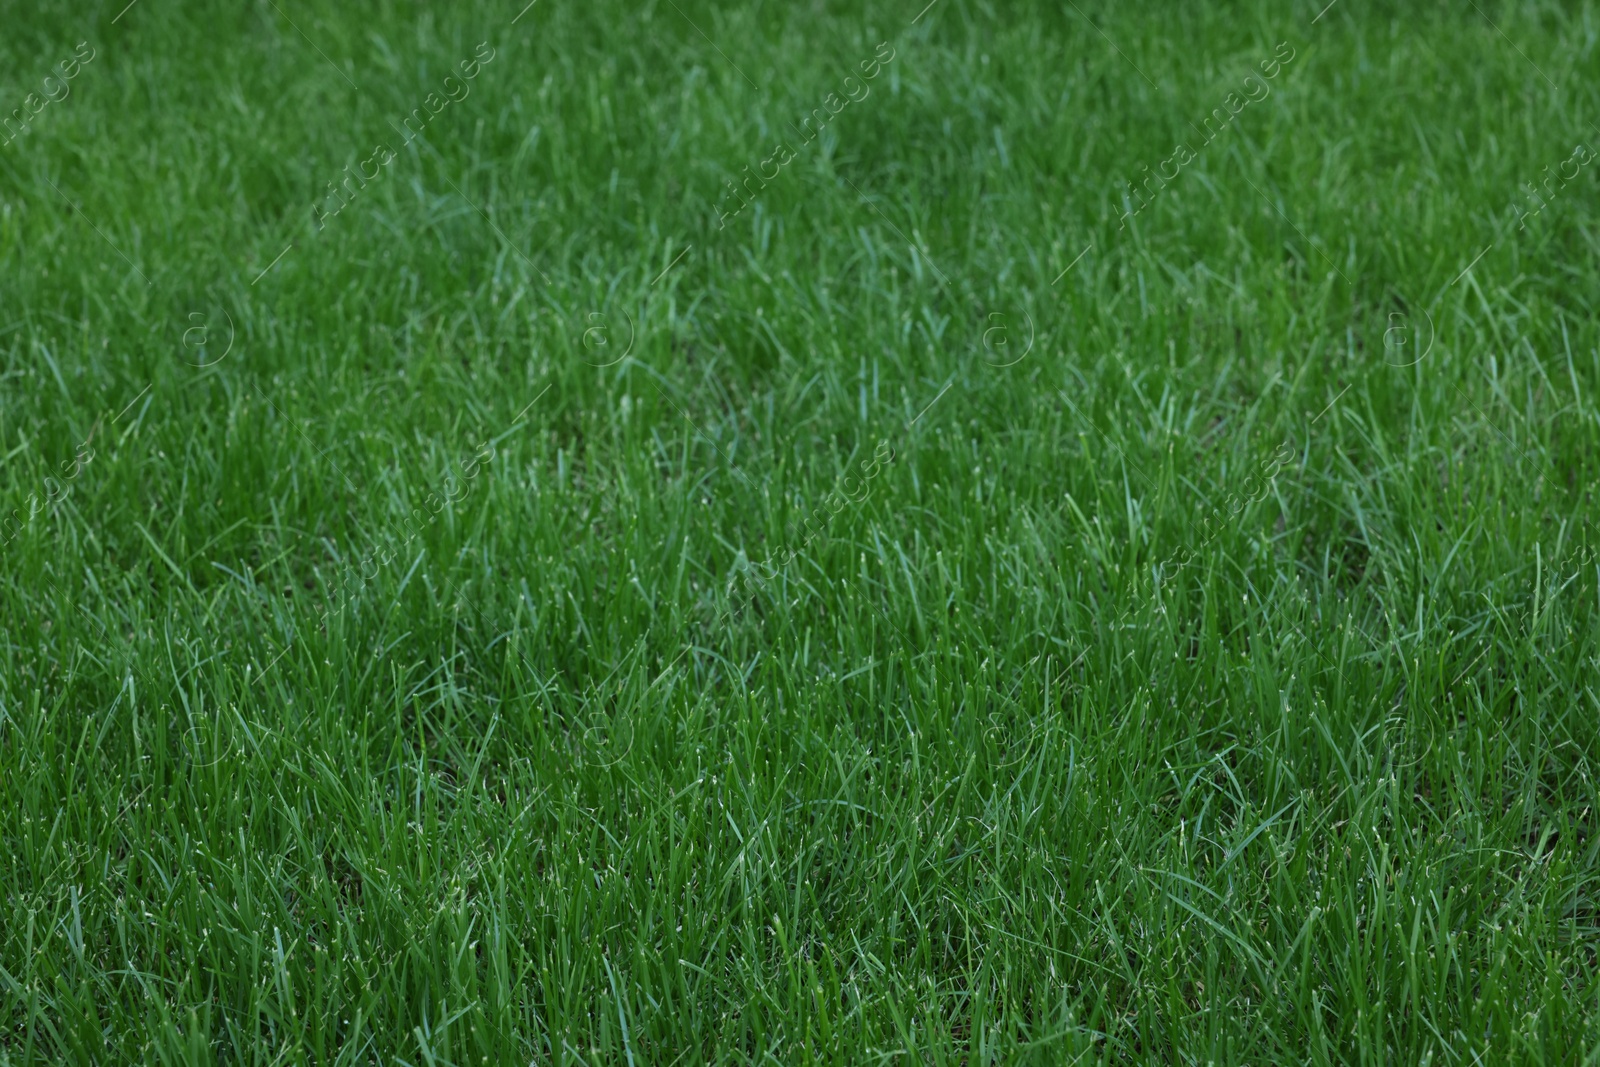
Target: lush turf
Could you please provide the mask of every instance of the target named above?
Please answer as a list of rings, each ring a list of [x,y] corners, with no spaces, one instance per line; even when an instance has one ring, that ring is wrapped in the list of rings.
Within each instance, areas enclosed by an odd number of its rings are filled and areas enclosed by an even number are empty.
[[[1596,832],[1600,270],[1600,10],[1591,2],[1249,3],[845,4],[523,3],[138,2],[67,11],[0,1],[0,112],[38,113],[0,151],[0,553],[0,1063],[1582,1063],[1600,1046],[1600,838]]]

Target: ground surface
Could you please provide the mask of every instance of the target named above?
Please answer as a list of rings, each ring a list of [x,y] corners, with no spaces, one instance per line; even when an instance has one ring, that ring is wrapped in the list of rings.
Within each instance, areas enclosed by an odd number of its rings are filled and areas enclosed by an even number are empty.
[[[1591,3],[1107,4],[710,4],[700,0],[440,6],[283,0],[48,11],[4,0],[0,110],[32,118],[0,152],[0,590],[0,1063],[1577,1063],[1600,1044],[1596,812],[1600,279],[1598,9]]]

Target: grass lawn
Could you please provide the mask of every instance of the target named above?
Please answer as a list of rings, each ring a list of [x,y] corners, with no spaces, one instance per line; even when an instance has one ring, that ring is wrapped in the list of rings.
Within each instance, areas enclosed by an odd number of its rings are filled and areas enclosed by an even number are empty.
[[[0,4],[0,1064],[1586,1064],[1600,1054],[1600,531],[1600,8],[1594,1],[893,3],[198,1]]]

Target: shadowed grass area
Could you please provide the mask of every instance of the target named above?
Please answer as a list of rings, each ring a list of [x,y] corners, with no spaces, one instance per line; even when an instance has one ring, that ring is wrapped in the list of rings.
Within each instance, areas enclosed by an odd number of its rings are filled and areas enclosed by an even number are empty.
[[[1600,838],[1596,838],[1600,217],[1600,10],[1592,3],[885,4],[517,3],[136,2],[85,10],[0,3],[0,269],[0,1064],[1583,1063],[1600,1043]]]

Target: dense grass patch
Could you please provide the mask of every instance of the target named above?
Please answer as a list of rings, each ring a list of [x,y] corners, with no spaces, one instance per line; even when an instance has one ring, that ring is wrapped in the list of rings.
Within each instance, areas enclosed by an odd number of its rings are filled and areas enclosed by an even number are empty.
[[[80,10],[0,4],[0,288],[0,1063],[1582,1063],[1600,1046],[1600,841],[1596,827],[1600,279],[1600,9],[1586,3],[933,4],[485,3],[151,0]]]

